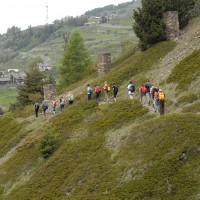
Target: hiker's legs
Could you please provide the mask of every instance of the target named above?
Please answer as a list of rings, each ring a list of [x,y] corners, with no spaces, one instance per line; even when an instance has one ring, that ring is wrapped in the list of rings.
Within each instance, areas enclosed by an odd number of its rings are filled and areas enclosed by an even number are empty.
[[[108,92],[105,91],[105,100],[108,102],[109,101]]]
[[[56,107],[54,105],[52,108],[53,114],[56,114]]]
[[[159,111],[160,115],[164,115],[164,103],[165,102],[161,101],[159,103]]]
[[[87,94],[87,99],[88,101],[91,100],[91,94]]]
[[[164,100],[163,102],[162,100],[161,105],[160,115],[164,115]]]
[[[146,102],[146,93],[141,93],[141,101],[144,105]]]
[[[154,106],[155,112],[158,112],[159,108],[159,106],[158,99],[155,99],[154,102]]]
[[[148,105],[150,105],[151,97],[150,92],[147,92],[146,95],[146,97]]]
[[[133,94],[129,94],[130,99],[133,99]]]
[[[96,101],[99,101],[100,93],[96,93]]]
[[[61,105],[60,108],[61,113],[64,109],[64,105]]]
[[[38,117],[38,115],[39,109],[35,109],[35,116]]]
[[[118,93],[114,93],[114,100],[116,103],[117,99],[116,98],[117,94]]]
[[[69,100],[69,107],[71,107],[73,103],[74,102]]]

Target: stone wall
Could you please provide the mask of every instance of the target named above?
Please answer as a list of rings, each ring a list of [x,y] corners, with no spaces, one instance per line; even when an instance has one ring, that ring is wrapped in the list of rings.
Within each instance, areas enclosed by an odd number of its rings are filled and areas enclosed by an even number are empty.
[[[111,70],[111,54],[107,52],[101,52],[103,53],[99,53],[98,58],[98,75],[99,77],[103,76],[103,75]]]
[[[163,21],[166,27],[166,32],[165,32],[167,40],[168,39],[173,39],[179,36],[180,32],[179,23],[178,12],[176,11],[170,11],[163,13]]]
[[[51,101],[56,98],[56,85],[54,84],[47,84],[43,86],[44,94],[44,99],[48,101]]]

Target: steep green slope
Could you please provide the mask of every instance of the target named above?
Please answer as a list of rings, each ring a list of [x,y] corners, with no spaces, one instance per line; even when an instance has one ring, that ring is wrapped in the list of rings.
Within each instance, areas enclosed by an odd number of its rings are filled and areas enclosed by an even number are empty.
[[[3,157],[11,148],[15,146],[15,144],[19,142],[20,137],[24,136],[23,135],[23,133],[21,130],[23,126],[23,124],[22,123],[18,123],[13,117],[0,117],[0,136],[1,140],[0,145],[0,157]]]
[[[49,119],[41,116],[37,119],[27,118],[27,126],[18,130],[15,134],[21,132],[27,136],[17,146],[13,152],[5,162],[0,163],[0,199],[6,200],[17,199],[23,200],[28,199],[89,199],[93,200],[110,199],[179,199],[183,200],[198,199],[200,180],[200,170],[199,166],[200,152],[200,118],[199,114],[186,112],[177,114],[167,114],[161,118],[144,107],[136,100],[131,101],[126,94],[127,80],[132,79],[137,86],[146,81],[151,70],[157,70],[157,63],[170,51],[176,46],[175,42],[163,42],[151,48],[145,52],[132,51],[122,57],[114,63],[113,68],[108,74],[101,78],[87,79],[73,85],[68,89],[73,90],[76,95],[74,106],[66,109],[66,111]],[[99,105],[94,101],[86,102],[83,90],[88,81],[92,84],[97,82],[101,84],[105,81],[116,81],[120,89],[117,103],[112,103]],[[58,139],[59,147],[49,158],[44,159],[39,150],[39,145],[44,135],[53,135]],[[9,151],[8,147],[3,153],[4,155]],[[1,123],[3,130],[6,125]],[[0,145],[5,144],[0,140]],[[17,134],[15,138],[21,138]]]
[[[54,118],[37,133],[33,133],[31,142],[27,140],[18,150],[17,154],[0,168],[4,173],[0,175],[2,196],[2,199],[85,199],[181,199],[193,199],[198,194],[200,179],[199,159],[200,155],[199,149],[200,139],[199,135],[200,121],[200,117],[196,115],[185,114],[179,115],[170,115],[157,119],[150,119],[142,117],[146,110],[141,107],[136,101],[132,102],[128,100],[109,106],[96,107],[96,104],[87,104],[81,107],[76,107]],[[59,149],[48,160],[40,160],[37,148],[37,142],[42,132],[51,132],[59,134],[62,139]],[[117,142],[116,140],[117,136],[121,139]],[[181,158],[184,151],[185,155]]]

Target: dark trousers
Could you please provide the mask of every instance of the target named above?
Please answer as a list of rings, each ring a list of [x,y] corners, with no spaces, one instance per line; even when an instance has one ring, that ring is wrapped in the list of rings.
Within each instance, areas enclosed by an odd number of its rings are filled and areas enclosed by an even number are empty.
[[[60,105],[60,111],[62,112],[64,109],[64,105]]]
[[[73,105],[73,101],[69,100],[69,106],[71,107]]]
[[[96,100],[99,101],[100,97],[100,93],[96,93]]]
[[[92,94],[87,94],[87,99],[88,101],[92,99],[91,98]]]
[[[36,107],[35,112],[36,117],[38,117],[39,108],[37,108]]]
[[[160,115],[164,115],[164,106],[165,102],[163,101],[159,101],[159,111]]]

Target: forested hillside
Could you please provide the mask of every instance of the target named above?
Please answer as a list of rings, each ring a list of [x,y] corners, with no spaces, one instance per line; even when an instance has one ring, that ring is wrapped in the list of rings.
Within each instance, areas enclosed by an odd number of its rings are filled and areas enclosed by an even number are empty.
[[[117,6],[112,5],[101,8],[86,12],[96,14],[101,17],[115,13],[116,15],[112,20],[111,18],[105,27],[98,24],[90,26],[84,26],[85,23],[90,22],[100,22],[90,19],[90,14],[76,17],[64,17],[60,20],[55,20],[53,24],[35,27],[29,27],[23,31],[17,27],[12,27],[8,29],[6,34],[0,35],[0,66],[1,70],[12,68],[26,69],[30,61],[36,58],[40,59],[42,63],[47,63],[51,65],[55,68],[59,65],[59,61],[62,55],[66,40],[67,37],[75,30],[79,30],[85,41],[94,59],[95,60],[98,53],[105,50],[111,52],[114,59],[121,53],[122,47],[128,42],[129,38],[133,44],[136,44],[137,40],[132,31],[132,11],[139,6],[139,3],[133,1],[129,3],[124,3]],[[111,24],[119,25],[121,26],[111,26]]]

